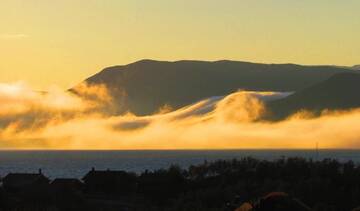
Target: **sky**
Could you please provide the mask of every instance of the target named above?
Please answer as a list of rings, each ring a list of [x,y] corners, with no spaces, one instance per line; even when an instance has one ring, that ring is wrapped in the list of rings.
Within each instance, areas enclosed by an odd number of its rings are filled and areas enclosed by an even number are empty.
[[[345,65],[360,64],[360,1],[356,0],[263,0],[259,1],[249,0],[130,0],[63,0],[59,1],[41,0],[1,0],[0,17],[0,83],[23,81],[40,90],[45,90],[54,85],[66,89],[108,66],[130,63],[140,59],[175,60],[187,59],[204,60],[220,60],[224,59],[272,63],[324,64]]]

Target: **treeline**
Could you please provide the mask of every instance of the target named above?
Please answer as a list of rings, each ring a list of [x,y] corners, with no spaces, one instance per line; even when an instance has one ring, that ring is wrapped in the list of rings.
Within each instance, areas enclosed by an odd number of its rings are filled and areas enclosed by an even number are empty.
[[[141,192],[149,199],[148,203],[160,207],[166,207],[170,210],[231,210],[245,202],[256,202],[260,197],[272,192],[285,192],[303,202],[316,211],[345,211],[349,211],[360,205],[360,166],[351,161],[344,163],[331,159],[327,159],[320,161],[309,160],[301,158],[284,158],[273,161],[261,160],[250,158],[245,158],[238,160],[220,160],[210,163],[206,162],[202,165],[190,166],[187,170],[183,170],[175,166],[170,167],[169,169],[143,173],[139,178],[154,178],[154,181],[162,177],[168,179],[158,181],[157,190]]]
[[[2,210],[9,210],[22,204],[22,208],[27,207],[35,207],[44,210],[158,210],[191,210],[234,210],[245,202],[254,203],[270,192],[284,192],[302,202],[315,211],[350,211],[360,205],[360,166],[351,161],[343,163],[332,159],[317,161],[300,158],[282,158],[274,161],[260,160],[249,157],[237,160],[220,160],[213,162],[206,162],[183,169],[175,165],[165,169],[144,172],[140,174],[120,171],[100,171],[92,170],[81,180],[82,186],[70,187],[62,187],[60,181],[54,189],[36,188],[36,193],[27,194],[8,193],[4,186],[0,192],[0,203]],[[39,194],[43,190],[47,194]]]

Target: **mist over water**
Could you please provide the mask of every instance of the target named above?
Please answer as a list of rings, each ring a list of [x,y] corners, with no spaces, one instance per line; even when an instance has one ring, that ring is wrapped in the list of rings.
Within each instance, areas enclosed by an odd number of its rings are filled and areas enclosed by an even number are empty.
[[[4,149],[129,149],[276,149],[280,148],[289,149],[313,149],[317,142],[321,148],[360,148],[360,133],[360,110],[338,111],[324,111],[320,117],[312,117],[308,112],[304,111],[294,114],[286,120],[276,122],[264,121],[262,117],[269,112],[264,104],[264,100],[270,100],[292,94],[285,93],[239,91],[226,96],[209,98],[180,109],[168,112],[161,112],[147,116],[136,116],[130,113],[115,116],[112,112],[113,105],[112,98],[108,93],[105,86],[89,86],[85,84],[78,87],[75,94],[71,92],[63,92],[58,89],[54,88],[45,93],[32,91],[26,84],[4,84],[0,85],[1,110],[0,115],[0,147]]]

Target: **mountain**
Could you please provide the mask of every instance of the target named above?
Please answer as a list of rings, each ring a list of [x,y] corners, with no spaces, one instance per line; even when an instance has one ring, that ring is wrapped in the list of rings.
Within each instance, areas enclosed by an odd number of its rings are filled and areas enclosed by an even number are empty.
[[[355,65],[351,68],[354,70],[360,70],[360,65]]]
[[[354,73],[341,73],[333,76],[326,80],[315,85],[295,93],[285,98],[269,102],[268,105],[272,114],[272,118],[281,119],[286,117],[300,110],[304,109],[318,113],[325,109],[333,110],[338,109],[347,109],[360,107],[360,96],[359,92],[360,88],[360,74]]]
[[[129,111],[139,115],[145,115],[153,113],[157,111],[163,106],[171,107],[175,109],[195,102],[199,100],[213,96],[223,96],[240,89],[258,91],[297,91],[327,79],[331,76],[337,73],[348,72],[355,72],[349,69],[329,66],[304,66],[292,64],[262,64],[246,62],[230,61],[225,60],[212,62],[202,61],[180,61],[172,62],[148,60],[142,60],[137,62],[126,65],[106,68],[97,74],[84,81],[91,85],[105,84],[108,88],[115,99],[118,106],[117,114]]]

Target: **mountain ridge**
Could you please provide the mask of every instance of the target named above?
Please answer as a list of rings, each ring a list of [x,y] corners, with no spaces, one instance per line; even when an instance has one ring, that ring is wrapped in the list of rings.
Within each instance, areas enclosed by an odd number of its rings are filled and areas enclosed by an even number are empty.
[[[353,68],[352,69],[356,70],[360,70],[360,65],[355,65],[351,67]]]
[[[162,106],[167,105],[175,109],[182,107],[208,97],[226,95],[238,90],[265,91],[298,91],[305,88],[322,81],[337,73],[348,72],[354,72],[354,70],[323,65],[310,66],[306,66],[294,64],[268,64],[226,60],[210,61],[183,60],[177,61],[160,61],[145,59],[125,65],[119,65],[106,68],[94,75],[86,79],[85,82],[91,85],[105,84],[114,98],[118,107],[117,114],[129,111],[139,115],[149,115],[159,110]]]
[[[268,103],[271,113],[273,119],[282,119],[286,117],[302,110],[307,110],[314,113],[315,115],[324,110],[343,110],[360,107],[360,96],[358,92],[360,89],[360,73],[340,73],[330,77],[329,79],[297,92],[285,98],[273,101]]]

